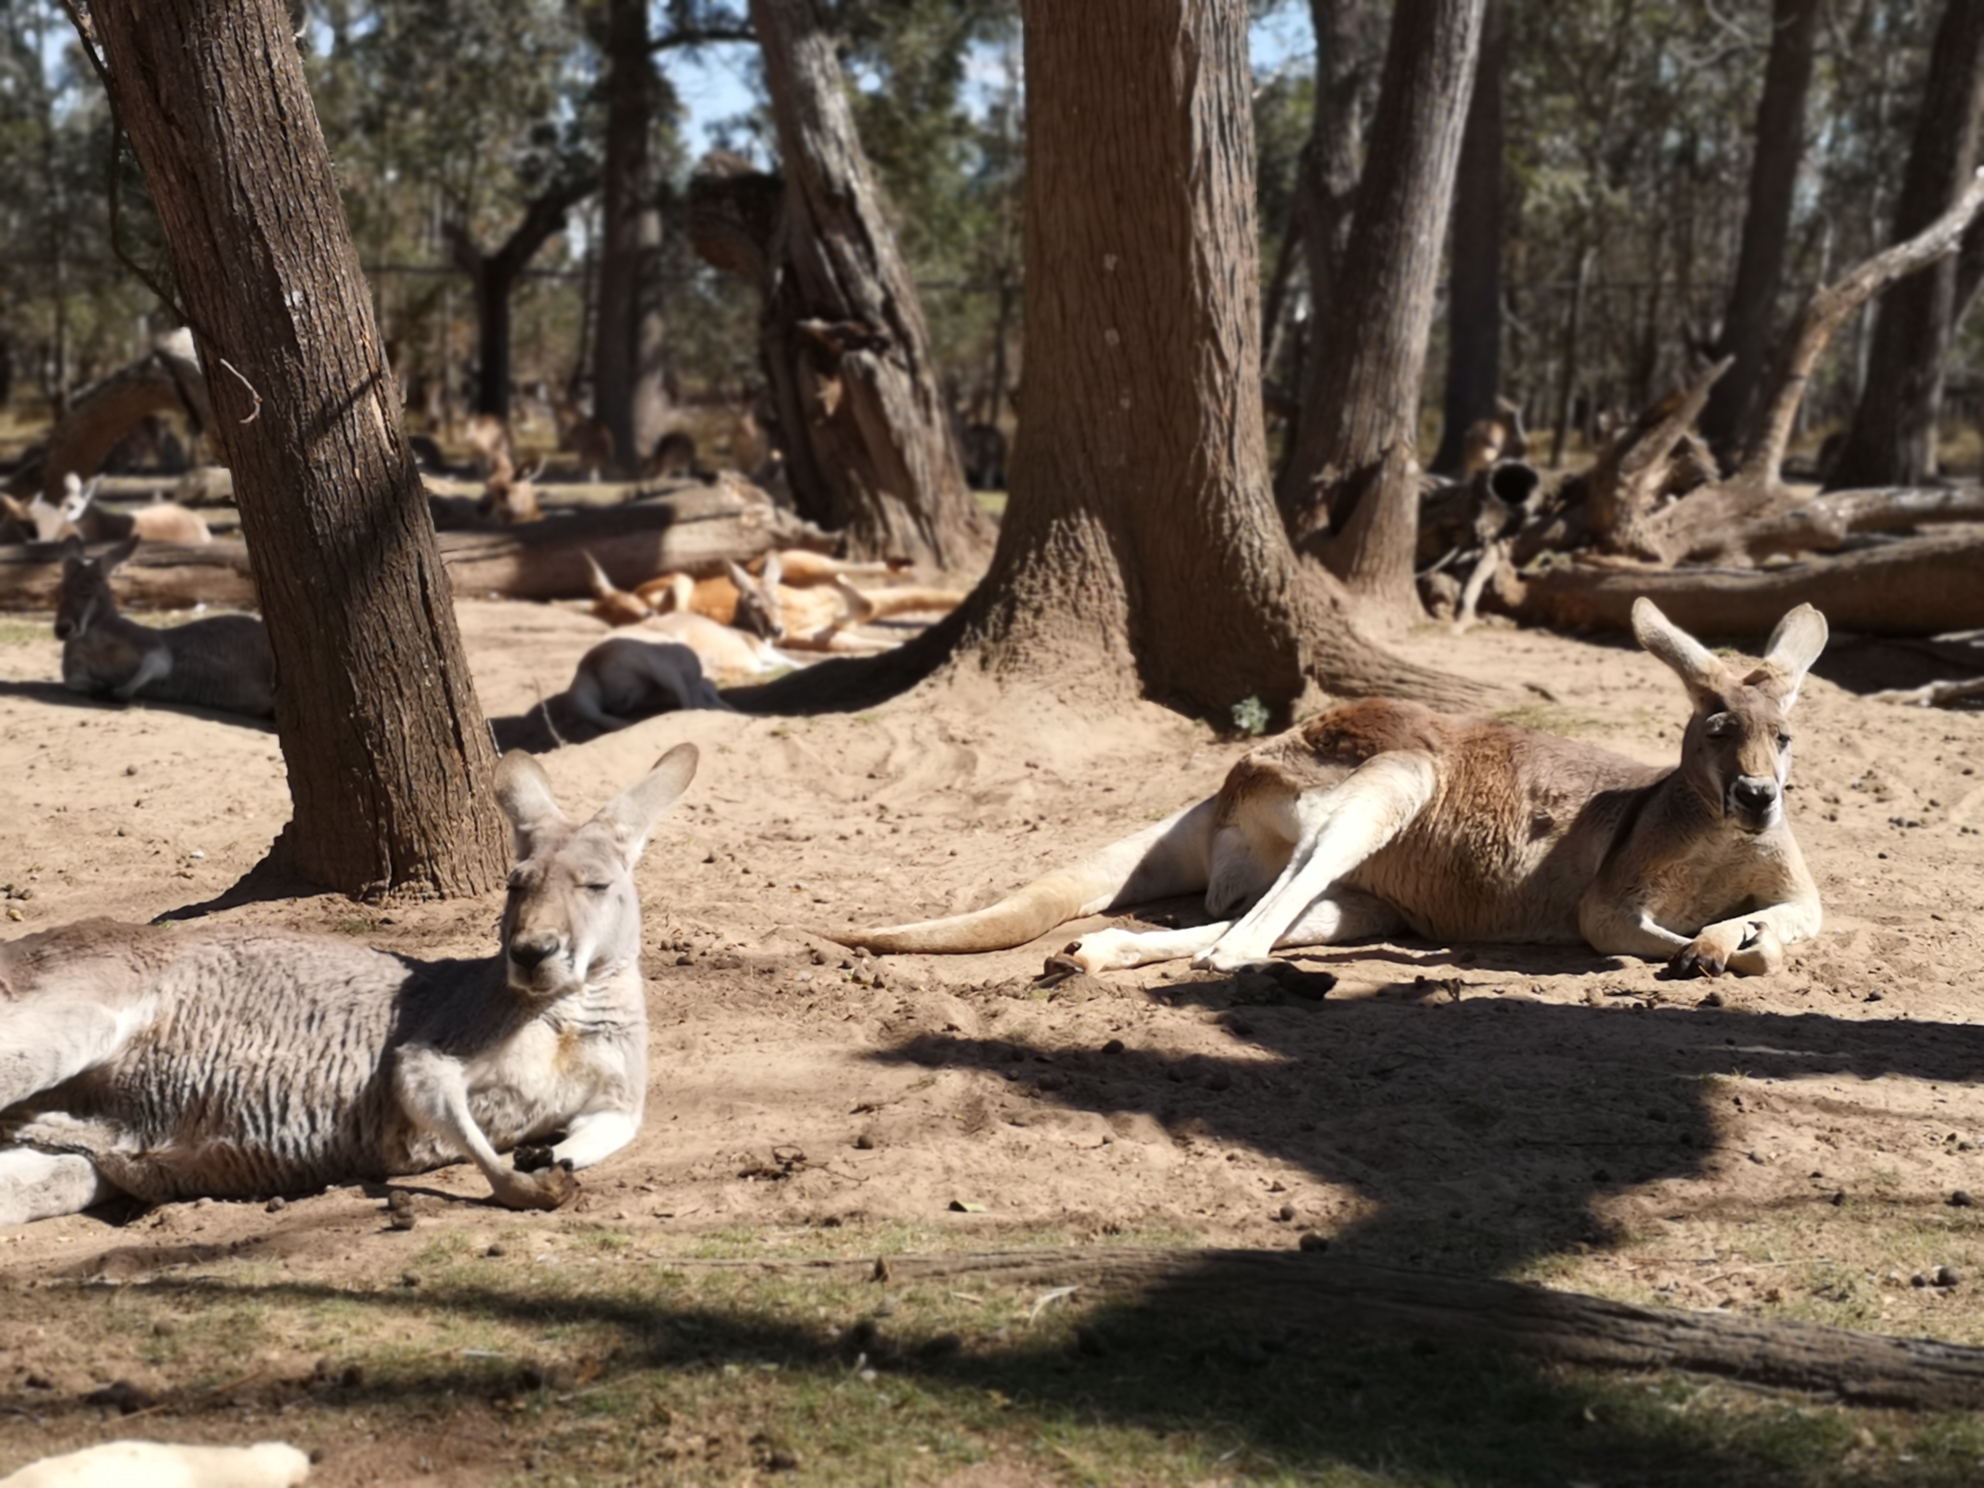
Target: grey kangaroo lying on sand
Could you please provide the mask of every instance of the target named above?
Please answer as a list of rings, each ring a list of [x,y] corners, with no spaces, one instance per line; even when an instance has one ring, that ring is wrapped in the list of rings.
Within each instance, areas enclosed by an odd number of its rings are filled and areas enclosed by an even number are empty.
[[[265,719],[274,715],[272,667],[265,629],[257,617],[235,614],[214,616],[158,630],[118,614],[108,576],[133,553],[138,539],[131,537],[94,560],[85,556],[80,538],[66,544],[53,632],[62,642],[63,683],[69,690],[131,702],[134,698],[192,704]]]
[[[638,898],[632,870],[654,826],[694,777],[698,752],[685,743],[585,823],[567,820],[534,758],[515,751],[500,759],[494,784],[521,858],[510,877],[498,953],[481,960],[414,962],[332,937],[242,926],[169,930],[94,920],[0,944],[0,1225],[76,1211],[120,1191],[146,1201],[273,1195],[415,1173],[467,1158],[489,1179],[496,1202],[515,1209],[559,1207],[578,1190],[573,1171],[609,1157],[637,1134],[646,1091],[647,1029]],[[523,1149],[562,1135],[534,1169]],[[497,1154],[515,1147],[520,1168],[506,1167]]]
[[[1640,598],[1632,615],[1638,641],[1679,675],[1694,702],[1676,768],[1652,768],[1594,746],[1494,721],[1448,717],[1412,703],[1366,700],[1326,712],[1239,760],[1216,795],[974,913],[901,926],[828,935],[844,944],[884,952],[966,952],[1017,946],[1071,919],[1201,889],[1215,923],[1172,931],[1101,930],[1067,947],[1081,969],[1098,972],[1191,955],[1200,968],[1228,972],[1267,958],[1272,950],[1408,931],[1435,941],[1586,942],[1602,953],[1669,959],[1679,973],[1767,973],[1782,965],[1784,944],[1817,934],[1820,899],[1784,816],[1783,791],[1791,757],[1787,716],[1828,635],[1822,615],[1802,604],[1779,622],[1761,663],[1717,657]]]

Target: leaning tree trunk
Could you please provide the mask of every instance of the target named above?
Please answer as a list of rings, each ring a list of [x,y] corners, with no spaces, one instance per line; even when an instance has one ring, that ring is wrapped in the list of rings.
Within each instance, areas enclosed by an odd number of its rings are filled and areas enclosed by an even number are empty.
[[[1503,79],[1508,53],[1508,25],[1505,0],[1488,0],[1476,73],[1454,189],[1452,250],[1449,259],[1449,341],[1441,442],[1430,469],[1450,476],[1461,471],[1468,431],[1475,422],[1498,413],[1502,311],[1502,262],[1506,215]]]
[[[1368,160],[1358,191],[1351,239],[1327,321],[1319,325],[1322,376],[1306,391],[1297,445],[1280,494],[1282,514],[1299,552],[1320,558],[1358,595],[1398,618],[1419,614],[1413,581],[1418,499],[1418,402],[1439,267],[1485,0],[1397,0]]]
[[[1944,366],[1951,337],[1956,265],[1943,262],[1887,291],[1877,309],[1865,384],[1844,443],[1826,481],[1835,489],[1918,484],[1936,473],[1935,444]],[[1932,50],[1917,126],[1895,212],[1894,238],[1898,243],[1920,232],[1955,200],[1976,162],[1980,112],[1984,112],[1984,0],[1947,0]]]
[[[1711,392],[1701,420],[1701,434],[1719,459],[1730,462],[1747,412],[1763,374],[1790,230],[1794,190],[1804,149],[1803,128],[1806,95],[1813,69],[1819,0],[1775,0],[1771,41],[1757,116],[1748,200],[1736,272],[1725,312],[1716,355],[1734,358],[1731,367]]]
[[[144,173],[200,351],[247,538],[257,557],[258,586],[276,666],[276,722],[288,772],[294,814],[272,853],[278,865],[353,896],[398,888],[454,895],[482,893],[500,882],[507,860],[506,833],[491,790],[492,749],[466,666],[427,505],[401,424],[397,397],[284,6],[279,0],[96,0],[91,9],[113,100]]]
[[[792,296],[802,343],[796,348],[796,373],[804,399],[803,424],[781,430],[786,441],[808,441],[820,490],[801,498],[844,534],[851,552],[870,557],[902,556],[948,568],[969,568],[983,557],[993,525],[968,491],[916,290],[897,248],[855,128],[841,67],[814,0],[751,0],[750,14],[761,44],[785,179],[787,254],[779,291]]]

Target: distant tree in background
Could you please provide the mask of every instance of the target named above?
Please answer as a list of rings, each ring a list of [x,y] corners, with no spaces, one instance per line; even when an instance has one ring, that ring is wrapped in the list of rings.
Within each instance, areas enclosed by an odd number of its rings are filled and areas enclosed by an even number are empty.
[[[1507,0],[1487,0],[1473,91],[1470,100],[1453,194],[1448,299],[1448,340],[1441,441],[1428,469],[1448,476],[1460,471],[1468,430],[1476,421],[1495,414],[1502,387],[1503,252],[1506,235],[1507,172],[1503,80],[1508,54]]]
[[[840,63],[816,0],[751,0],[750,15],[761,46],[777,129],[784,189],[774,292],[788,300],[775,314],[798,333],[789,344],[800,407],[783,417],[779,431],[800,508],[843,535],[851,553],[869,557],[903,557],[945,568],[973,567],[990,547],[992,526],[965,486],[950,410],[931,351],[921,307],[856,132]]]
[[[1305,389],[1294,445],[1276,496],[1297,550],[1324,563],[1358,596],[1399,617],[1418,612],[1412,566],[1417,533],[1419,393],[1485,0],[1396,0],[1366,162],[1339,277],[1316,328],[1315,376]]]
[[[1756,119],[1747,204],[1735,272],[1713,356],[1734,358],[1731,366],[1711,390],[1700,421],[1700,433],[1720,459],[1732,459],[1768,356],[1792,225],[1794,193],[1804,155],[1805,105],[1813,70],[1820,0],[1774,0],[1769,47]]]
[[[1959,260],[1949,258],[1890,287],[1878,302],[1864,385],[1846,439],[1826,479],[1834,489],[1918,484],[1936,474],[1935,435],[1954,317]],[[1901,193],[1894,212],[1893,242],[1913,236],[1948,208],[1978,163],[1980,122],[1984,122],[1984,0],[1947,0],[1932,50]]]

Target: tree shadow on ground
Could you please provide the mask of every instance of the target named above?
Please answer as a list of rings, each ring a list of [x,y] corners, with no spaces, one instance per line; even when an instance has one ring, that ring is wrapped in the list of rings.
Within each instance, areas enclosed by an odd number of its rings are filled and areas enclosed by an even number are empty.
[[[832,1478],[836,1436],[899,1432],[888,1382],[908,1381],[931,1394],[951,1450],[974,1433],[993,1440],[1030,1433],[1045,1458],[1071,1429],[1126,1428],[1206,1453],[1239,1479],[1273,1474],[1279,1482],[1350,1479],[1522,1486],[1545,1483],[1777,1485],[1907,1481],[1959,1485],[1974,1471],[1974,1440],[1945,1462],[1916,1449],[1913,1473],[1859,1472],[1842,1462],[1860,1425],[1852,1416],[1780,1403],[1735,1411],[1698,1410],[1699,1383],[1578,1373],[1413,1338],[1354,1338],[1235,1319],[1202,1302],[1181,1304],[1164,1294],[1082,1309],[1067,1303],[1038,1319],[958,1333],[915,1321],[927,1293],[843,1282],[814,1287],[810,1322],[724,1278],[670,1271],[666,1264],[630,1271],[623,1285],[456,1283],[347,1289],[306,1282],[236,1283],[215,1276],[161,1279],[122,1289],[126,1311],[141,1293],[180,1316],[242,1306],[270,1316],[361,1310],[387,1329],[417,1321],[448,1331],[464,1318],[522,1327],[541,1340],[584,1339],[586,1386],[575,1394],[571,1361],[447,1348],[285,1378],[259,1373],[220,1390],[187,1386],[148,1406],[197,1431],[201,1418],[232,1422],[244,1408],[282,1413],[289,1436],[308,1442],[311,1410],[362,1418],[374,1431],[401,1415],[517,1408],[520,1395],[542,1407],[537,1429],[586,1441],[617,1434],[635,1480],[647,1481],[671,1429],[696,1430],[702,1412],[773,1414],[749,1382],[770,1372],[814,1398],[801,1415],[818,1435],[790,1443],[806,1466]],[[47,1421],[99,1407],[17,1386],[0,1393],[0,1410]],[[1126,1481],[1104,1470],[1085,1480]]]
[[[820,1279],[800,1304],[737,1291],[737,1279],[630,1258],[624,1272],[564,1279],[547,1272],[366,1288],[192,1277],[144,1282],[181,1310],[207,1303],[307,1309],[330,1302],[403,1318],[487,1317],[528,1327],[534,1337],[609,1337],[595,1382],[550,1431],[586,1432],[589,1410],[650,1452],[685,1411],[683,1392],[740,1389],[764,1367],[854,1403],[801,1452],[830,1473],[833,1437],[881,1417],[854,1383],[865,1366],[931,1391],[950,1438],[976,1430],[989,1394],[1005,1413],[985,1436],[1030,1429],[1036,1442],[1095,1424],[1227,1450],[1220,1471],[1303,1480],[1372,1473],[1403,1482],[1779,1485],[1974,1481],[1980,1440],[1975,1423],[1918,1417],[1917,1438],[1865,1462],[1853,1456],[1862,1418],[1783,1398],[1701,1408],[1698,1381],[1577,1371],[1399,1329],[1379,1334],[1306,1316],[1237,1311],[1181,1280],[1100,1305],[1069,1304],[967,1334],[919,1331],[918,1308],[972,1284],[963,1273],[932,1288]],[[1233,1053],[1177,1058],[1152,1048],[1070,1053],[1006,1039],[924,1034],[873,1057],[926,1066],[1017,1068],[1029,1099],[1113,1118],[1152,1116],[1189,1155],[1239,1143],[1356,1193],[1331,1253],[1450,1273],[1490,1275],[1606,1237],[1595,1199],[1746,1159],[1717,1150],[1722,1108],[1737,1096],[1708,1077],[1969,1080],[1984,1066],[1984,1027],[1747,1012],[1699,1004],[1706,983],[1685,983],[1673,1002],[1606,985],[1598,973],[1592,1006],[1562,1006],[1410,976],[1363,998],[1302,1002],[1239,978],[1172,984],[1147,993],[1216,1011]],[[450,1350],[425,1352],[376,1380],[330,1374],[280,1385],[265,1403],[352,1412],[497,1404],[521,1389],[517,1359],[469,1363]],[[1815,1233],[1834,1219],[1836,1185],[1786,1172],[1784,1204],[1808,1208]],[[231,1408],[190,1388],[164,1408],[192,1417]],[[1123,999],[1124,988],[1077,977],[1057,997]],[[1539,972],[1591,963],[1572,951],[1527,954]],[[49,1414],[49,1399],[16,1393],[0,1407]],[[263,1259],[287,1254],[275,1233]]]
[[[1984,1026],[1759,1013],[1700,1005],[1717,984],[1676,980],[1656,993],[1607,981],[1588,953],[1520,948],[1480,960],[1546,971],[1593,970],[1590,1006],[1567,1006],[1467,985],[1465,975],[1409,975],[1367,997],[1305,1002],[1263,976],[1171,983],[1145,993],[1210,1009],[1232,1043],[1232,1054],[1177,1057],[1157,1050],[1060,1051],[991,1038],[929,1033],[871,1057],[930,1066],[1015,1068],[1035,1101],[1111,1117],[1151,1116],[1190,1154],[1196,1143],[1237,1143],[1313,1176],[1317,1192],[1260,1195],[1264,1213],[1292,1204],[1295,1222],[1332,1230],[1334,1251],[1363,1260],[1475,1276],[1502,1275],[1531,1261],[1614,1238],[1593,1202],[1678,1179],[1700,1178],[1748,1157],[1718,1150],[1720,1126],[1742,1098],[1708,1077],[1740,1074],[1754,1080],[1862,1079],[1885,1075],[1964,1083],[1984,1068]],[[1840,1178],[1804,1169],[1777,1177],[1780,1202],[1808,1206],[1815,1228],[1836,1218]],[[1123,989],[1078,977],[1056,989],[1056,997],[1121,998]],[[1455,971],[1452,958],[1392,950],[1402,972],[1422,963]],[[1369,963],[1369,948],[1340,954]]]

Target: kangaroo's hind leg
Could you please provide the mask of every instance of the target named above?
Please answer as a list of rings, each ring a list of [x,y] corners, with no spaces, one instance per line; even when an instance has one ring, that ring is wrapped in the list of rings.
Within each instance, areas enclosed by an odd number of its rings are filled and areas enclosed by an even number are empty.
[[[1201,926],[1145,932],[1113,928],[1083,936],[1066,954],[1087,972],[1129,968],[1196,955],[1211,948],[1233,927],[1233,921],[1215,921]],[[1274,949],[1329,944],[1388,933],[1402,924],[1399,916],[1390,906],[1374,896],[1351,890],[1327,891],[1309,904],[1274,943]]]
[[[1201,969],[1229,972],[1263,959],[1288,936],[1307,911],[1331,886],[1404,830],[1432,798],[1438,779],[1433,757],[1420,751],[1392,751],[1373,756],[1333,788],[1304,792],[1294,803],[1299,835],[1287,865],[1260,900],[1193,964]]]

